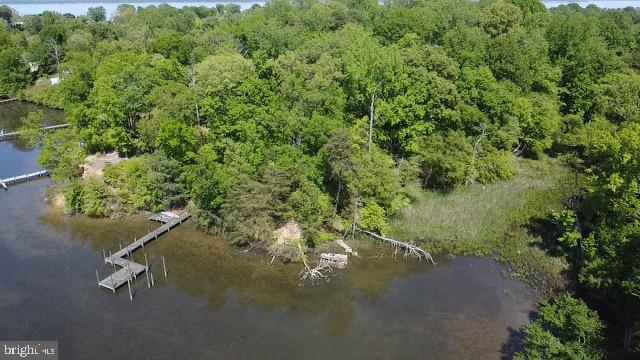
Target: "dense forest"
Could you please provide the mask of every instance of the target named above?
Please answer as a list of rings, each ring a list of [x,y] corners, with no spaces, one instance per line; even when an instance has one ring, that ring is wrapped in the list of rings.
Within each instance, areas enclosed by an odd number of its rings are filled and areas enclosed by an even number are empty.
[[[55,191],[63,195],[69,212],[101,217],[190,206],[203,230],[223,233],[233,244],[270,248],[274,230],[293,219],[303,229],[303,241],[277,255],[295,261],[301,245],[310,249],[332,240],[349,228],[387,235],[394,219],[428,192],[446,194],[464,187],[488,185],[512,180],[526,166],[553,163],[571,174],[575,186],[561,197],[563,209],[543,214],[542,220],[554,229],[543,253],[568,263],[567,284],[541,301],[538,318],[524,329],[524,347],[517,359],[591,359],[638,355],[640,308],[640,74],[640,9],[605,10],[571,5],[548,10],[537,0],[402,0],[379,3],[373,0],[297,1],[274,0],[243,12],[235,5],[176,9],[166,5],[140,8],[122,4],[109,20],[100,6],[81,17],[46,12],[38,16],[19,17],[5,6],[0,7],[0,95],[18,97],[64,109],[71,128],[43,136],[29,131],[31,141],[42,148],[41,164],[55,177]],[[127,159],[106,168],[101,179],[83,179],[81,166],[87,155],[114,152]],[[34,112],[25,119],[25,126],[39,127],[43,114]],[[429,249],[429,238],[421,241]]]

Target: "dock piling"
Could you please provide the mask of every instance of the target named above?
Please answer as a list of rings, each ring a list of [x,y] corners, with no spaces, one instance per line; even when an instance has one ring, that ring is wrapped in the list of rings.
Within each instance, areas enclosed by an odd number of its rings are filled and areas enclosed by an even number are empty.
[[[100,287],[100,280],[97,268],[96,270],[96,274],[97,282],[98,287]]]
[[[163,264],[164,273],[165,279],[167,276],[167,270],[166,265],[165,258],[166,257],[162,256],[162,260]]]
[[[115,293],[115,290],[126,283],[130,286],[134,279],[144,271],[146,274],[148,288],[155,286],[155,278],[153,273],[150,269],[148,257],[144,248],[145,243],[150,242],[168,232],[170,228],[175,227],[185,220],[190,217],[190,213],[184,212],[182,214],[171,219],[155,230],[127,245],[123,247],[121,241],[119,244],[120,250],[114,253],[110,249],[109,257],[104,259],[106,263],[111,265],[113,272],[111,275],[99,282],[99,285],[111,290]],[[134,262],[134,252],[141,247],[143,250],[145,260],[144,265]],[[163,272],[166,278],[168,274],[166,263],[166,259],[163,255],[162,260]],[[116,265],[121,268],[118,271]],[[97,274],[99,278],[99,271]]]

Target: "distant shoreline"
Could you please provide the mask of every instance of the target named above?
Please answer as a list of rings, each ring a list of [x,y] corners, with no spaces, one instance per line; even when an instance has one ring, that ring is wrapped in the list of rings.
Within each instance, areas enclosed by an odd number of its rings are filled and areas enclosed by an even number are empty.
[[[102,4],[128,4],[132,5],[154,3],[158,4],[169,3],[179,3],[183,2],[188,3],[216,3],[218,1],[204,0],[175,1],[131,0],[103,0],[105,1],[90,0],[28,0],[4,1],[0,0],[0,5],[6,5],[10,6],[12,4],[36,5],[55,4],[94,4],[98,6]],[[253,3],[257,1],[245,0],[238,0],[234,1],[219,1],[220,3]]]
[[[33,15],[38,15],[45,11],[51,11],[64,14],[67,13],[77,16],[85,15],[90,7],[104,6],[108,18],[112,17],[120,4],[129,4],[138,7],[142,7],[155,6],[165,4],[178,8],[189,7],[214,7],[218,4],[235,4],[240,5],[241,10],[246,10],[255,4],[263,5],[267,2],[263,0],[258,1],[244,0],[219,1],[213,0],[166,1],[142,0],[104,0],[102,1],[90,0],[11,0],[0,0],[0,5],[6,5],[14,9],[20,16]],[[636,7],[640,7],[640,2],[631,0],[543,0],[544,5],[548,8],[552,8],[573,3],[575,3],[584,8],[592,4],[602,8],[612,9],[617,8]]]

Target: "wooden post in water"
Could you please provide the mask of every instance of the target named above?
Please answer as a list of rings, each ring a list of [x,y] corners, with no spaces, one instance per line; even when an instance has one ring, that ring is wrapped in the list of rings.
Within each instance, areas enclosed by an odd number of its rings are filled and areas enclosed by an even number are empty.
[[[96,268],[96,274],[98,287],[100,287],[100,281],[98,271]]]
[[[129,293],[130,301],[132,301],[132,295],[130,283],[130,280],[127,280],[128,288]]]
[[[150,273],[151,279],[151,285],[154,286],[155,286],[154,277],[153,278],[153,274],[152,272]]]
[[[113,257],[110,249],[110,257],[113,271],[114,274],[116,270],[115,267],[115,262],[113,261]]]
[[[162,256],[163,266],[165,279],[167,276],[167,272],[165,258],[166,257]]]
[[[119,249],[122,250],[122,244],[123,243],[119,242]]]

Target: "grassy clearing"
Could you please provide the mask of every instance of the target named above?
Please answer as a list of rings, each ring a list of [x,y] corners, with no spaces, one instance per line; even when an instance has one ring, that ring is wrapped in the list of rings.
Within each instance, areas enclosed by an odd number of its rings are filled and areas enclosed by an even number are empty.
[[[481,255],[496,254],[498,259],[511,265],[512,269],[511,275],[528,280],[542,290],[552,291],[564,285],[562,273],[566,268],[564,260],[549,256],[534,244],[541,242],[540,237],[532,228],[534,224],[547,217],[552,211],[562,209],[567,199],[577,188],[577,182],[573,174],[557,160],[549,159],[534,161],[520,159],[517,164],[518,172],[513,179],[489,185],[476,185],[458,188],[448,193],[424,192],[417,196],[412,207],[404,210],[392,222],[391,236],[418,242],[424,248],[436,253],[440,252]]]

